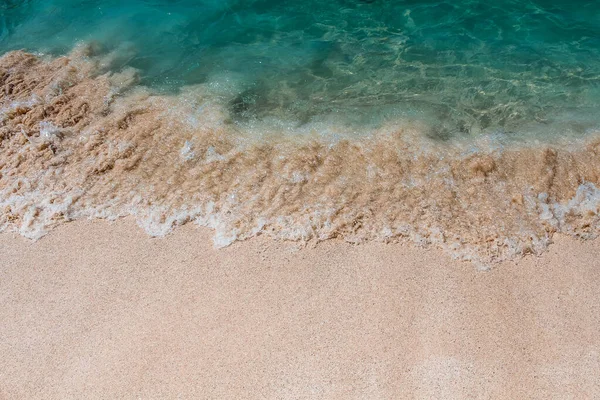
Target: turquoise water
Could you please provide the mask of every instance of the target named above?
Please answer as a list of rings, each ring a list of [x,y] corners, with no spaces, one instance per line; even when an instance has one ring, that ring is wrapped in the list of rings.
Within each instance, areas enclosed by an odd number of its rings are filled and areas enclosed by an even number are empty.
[[[379,123],[400,118],[421,119],[431,124],[431,136],[442,139],[492,132],[518,136],[530,132],[582,135],[600,126],[600,6],[597,1],[502,0],[494,2],[460,0],[456,1],[312,0],[208,0],[202,1],[180,0],[0,0],[0,52],[21,48],[42,53],[65,54],[78,42],[98,42],[106,52],[117,51],[113,69],[131,66],[140,70],[143,84],[174,93],[183,86],[227,79],[235,82],[238,94],[227,102],[233,119],[239,122],[281,118],[300,124],[331,116],[354,125]]]

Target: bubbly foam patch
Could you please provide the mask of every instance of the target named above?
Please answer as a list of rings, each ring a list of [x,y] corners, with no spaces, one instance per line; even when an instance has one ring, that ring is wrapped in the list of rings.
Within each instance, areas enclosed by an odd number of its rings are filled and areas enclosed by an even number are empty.
[[[191,222],[214,229],[216,246],[224,246],[262,234],[275,238],[305,242],[339,238],[354,243],[369,241],[407,241],[424,246],[433,245],[446,249],[452,256],[482,264],[544,252],[556,231],[587,239],[598,236],[600,197],[600,140],[593,133],[584,141],[564,145],[539,142],[529,146],[503,143],[490,135],[469,141],[442,141],[429,139],[428,128],[423,122],[397,120],[366,128],[359,134],[332,116],[297,124],[272,119],[237,121],[229,114],[229,103],[241,89],[234,79],[219,76],[205,84],[186,87],[176,95],[161,95],[137,84],[136,70],[108,71],[106,58],[95,56],[91,48],[81,47],[68,57],[44,59],[22,52],[7,53],[0,60],[0,229],[37,239],[59,223],[80,218],[117,218],[130,215],[152,236],[163,236],[179,225]]]

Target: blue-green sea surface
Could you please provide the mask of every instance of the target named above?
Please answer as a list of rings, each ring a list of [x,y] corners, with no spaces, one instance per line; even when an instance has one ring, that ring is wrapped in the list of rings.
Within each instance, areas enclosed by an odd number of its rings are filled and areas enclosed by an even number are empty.
[[[236,122],[281,119],[300,125],[325,117],[357,126],[381,123],[399,118],[420,119],[430,124],[432,137],[443,139],[493,133],[519,137],[531,132],[543,135],[583,135],[600,127],[600,4],[594,0],[499,0],[494,2],[471,0],[444,1],[434,0],[130,0],[1,0],[0,5],[0,53],[17,49],[53,54],[66,54],[78,43],[98,42],[104,50],[120,52],[113,68],[129,66],[141,70],[143,84],[176,93],[182,86],[205,83],[225,75],[236,81],[239,93],[226,104]]]

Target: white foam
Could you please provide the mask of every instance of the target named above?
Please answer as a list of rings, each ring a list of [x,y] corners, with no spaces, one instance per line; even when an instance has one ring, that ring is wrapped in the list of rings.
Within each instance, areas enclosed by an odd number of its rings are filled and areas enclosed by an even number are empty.
[[[43,121],[39,123],[40,131],[40,139],[45,142],[53,142],[56,140],[61,138],[62,134],[62,130],[51,122]]]
[[[181,158],[185,161],[187,161],[192,160],[195,156],[195,154],[193,150],[193,146],[191,142],[189,141],[185,141],[184,146],[181,148],[180,153]]]
[[[3,119],[7,117],[7,115],[16,112],[20,108],[30,109],[37,105],[42,103],[42,100],[37,95],[33,94],[30,98],[24,101],[15,101],[11,102],[6,106],[0,108],[0,119]]]

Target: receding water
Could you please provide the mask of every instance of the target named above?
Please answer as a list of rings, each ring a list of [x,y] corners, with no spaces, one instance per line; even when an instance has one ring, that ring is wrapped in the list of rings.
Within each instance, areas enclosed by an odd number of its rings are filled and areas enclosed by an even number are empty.
[[[150,235],[160,236],[189,221],[215,229],[215,244],[223,246],[261,234],[301,242],[339,238],[355,243],[373,240],[411,242],[442,247],[458,258],[486,263],[544,251],[558,232],[586,239],[600,236],[600,4],[596,1],[501,0],[497,1],[369,0],[205,0],[0,0],[0,151],[0,231],[16,231],[35,240],[60,223],[80,218],[133,216]]]
[[[107,51],[119,51],[113,67],[132,66],[142,71],[142,83],[171,92],[185,85],[227,80],[235,83],[237,95],[227,102],[233,119],[239,122],[269,119],[287,120],[299,125],[325,117],[357,126],[404,118],[425,120],[433,126],[429,135],[442,139],[491,132],[520,137],[534,131],[546,135],[581,135],[600,125],[600,7],[597,1],[565,0],[436,1],[428,0],[283,0],[201,0],[4,0],[0,6],[0,52],[21,48],[42,53],[65,54],[78,42],[97,42]]]

